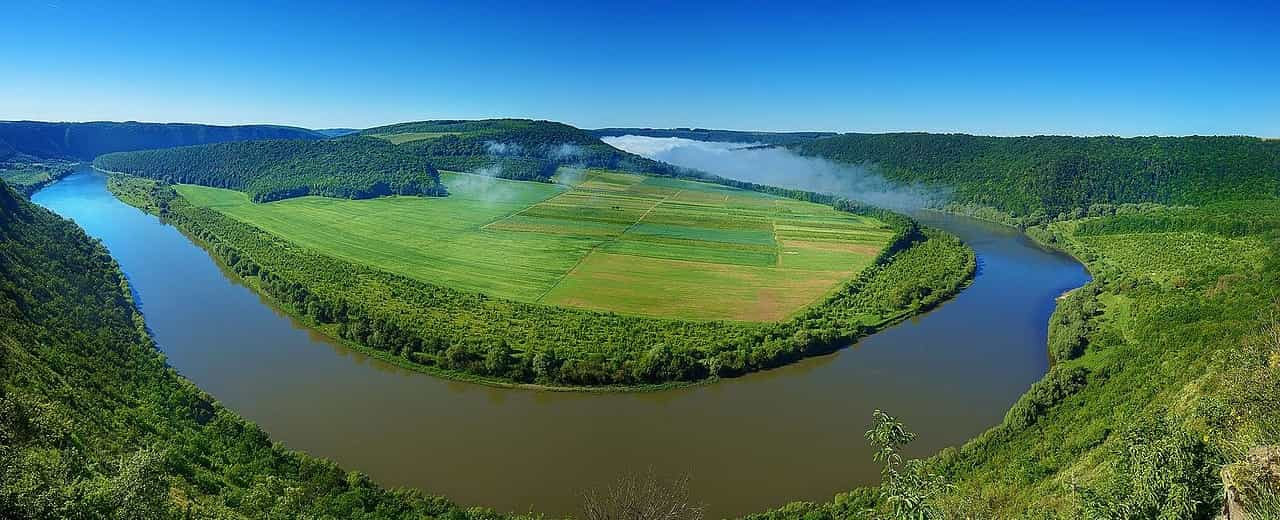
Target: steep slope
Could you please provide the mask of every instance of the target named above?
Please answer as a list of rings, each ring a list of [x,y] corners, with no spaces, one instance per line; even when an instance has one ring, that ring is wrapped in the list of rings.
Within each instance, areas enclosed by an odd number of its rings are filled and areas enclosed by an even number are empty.
[[[266,139],[319,139],[324,137],[309,130],[293,127],[265,125],[222,126],[179,123],[96,122],[74,123],[20,121],[0,121],[0,141],[5,141],[19,152],[40,159],[90,160],[104,153],[236,141]]]
[[[955,203],[988,206],[1014,215],[1034,217],[1026,222],[1039,223],[1062,212],[1088,208],[1092,204],[1151,202],[1170,204],[1197,204],[1280,195],[1280,141],[1243,137],[1142,137],[1136,138],[1047,136],[1025,137],[989,137],[958,134],[899,133],[895,134],[844,134],[794,145],[802,153],[847,163],[873,166],[891,180],[951,187]]]
[[[443,500],[412,491],[391,491],[380,488],[363,475],[273,444],[262,430],[233,414],[168,367],[151,341],[130,296],[127,283],[107,251],[74,224],[28,202],[0,182],[0,518],[290,518],[313,517],[348,518],[497,517],[481,510],[463,511]]]
[[[168,182],[194,184],[245,191],[258,203],[308,195],[363,199],[395,194],[406,195],[441,196],[446,194],[437,170],[420,155],[380,139],[354,136],[340,139],[322,141],[286,140],[249,141],[107,154],[97,158],[93,163],[99,168]]]
[[[482,173],[498,177],[523,180],[548,180],[563,166],[602,168],[666,175],[678,172],[676,168],[613,148],[586,131],[557,122],[519,119],[494,119],[490,120],[447,120],[404,123],[364,130],[361,134],[385,139],[421,154],[441,169]]]

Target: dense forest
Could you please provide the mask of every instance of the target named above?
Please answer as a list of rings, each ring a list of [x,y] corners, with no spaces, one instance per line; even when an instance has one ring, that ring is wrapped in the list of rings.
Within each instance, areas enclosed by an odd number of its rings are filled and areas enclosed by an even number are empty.
[[[299,128],[266,125],[220,126],[192,124],[168,124],[125,122],[58,123],[23,121],[0,121],[0,178],[23,194],[28,195],[70,173],[77,162],[91,160],[104,153],[259,139],[321,139],[323,135]]]
[[[557,122],[516,119],[452,120],[404,123],[364,130],[361,135],[376,136],[395,142],[422,155],[441,169],[482,173],[509,179],[547,181],[563,166],[612,169],[655,174],[672,175],[677,168],[613,148],[583,130]]]
[[[9,147],[19,153],[42,159],[61,159],[87,161],[106,153],[247,140],[274,139],[319,139],[323,136],[309,130],[293,127],[266,125],[220,126],[180,123],[103,122],[63,123],[24,121],[0,121],[0,150],[0,161],[4,160],[4,150]]]
[[[338,259],[295,245],[212,210],[190,205],[168,186],[144,179],[112,176],[108,187],[124,201],[157,213],[203,243],[218,260],[289,311],[323,331],[405,366],[484,381],[562,386],[643,386],[732,376],[781,365],[846,346],[851,340],[944,301],[959,291],[975,272],[973,251],[952,236],[920,228],[911,220],[884,214],[885,220],[896,227],[895,239],[865,271],[834,294],[784,322],[764,323],[656,319],[509,301],[437,286]],[[837,207],[849,211],[876,211],[856,204],[840,202]]]
[[[149,337],[122,273],[106,250],[74,224],[35,206],[0,182],[0,518],[60,519],[71,518],[498,518],[492,511],[459,509],[446,500],[411,490],[383,490],[363,474],[345,471],[329,461],[294,452],[273,443],[260,428],[230,412],[169,367]]]
[[[871,166],[893,181],[952,188],[955,203],[987,206],[1023,217],[1032,224],[1096,203],[1113,204],[1147,202],[1170,204],[1197,204],[1280,195],[1280,141],[1246,137],[1142,137],[1136,138],[1047,136],[1025,137],[990,137],[955,134],[900,133],[896,134],[844,134],[793,145],[798,152],[844,162]]]
[[[254,201],[264,202],[309,195],[360,199],[396,194],[404,195],[443,196],[446,192],[439,179],[438,171],[422,156],[384,140],[367,137],[348,137],[332,140],[282,140],[248,141],[144,151],[112,153],[98,157],[93,163],[97,168],[175,183],[194,184],[245,191]]]
[[[702,141],[783,145],[797,144],[820,138],[836,136],[835,132],[766,132],[722,130],[695,128],[676,128],[664,129],[642,128],[604,128],[591,130],[590,134],[600,137],[633,135],[658,138],[673,137]]]

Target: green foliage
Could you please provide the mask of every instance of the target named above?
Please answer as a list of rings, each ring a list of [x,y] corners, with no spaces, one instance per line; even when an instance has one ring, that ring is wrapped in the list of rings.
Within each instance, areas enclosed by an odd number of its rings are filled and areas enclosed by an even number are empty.
[[[12,162],[5,162],[0,159],[0,179],[22,194],[29,196],[45,186],[67,175],[74,170],[74,163],[64,161],[52,160],[37,161],[23,160]]]
[[[802,153],[848,163],[872,165],[891,180],[953,188],[955,202],[991,207],[1017,215],[1051,216],[1086,208],[1095,203],[1126,203],[1203,204],[1222,201],[1280,196],[1280,141],[1243,137],[1141,137],[1137,138],[1044,136],[1028,137],[989,137],[954,134],[898,133],[894,134],[846,134],[804,142],[794,147]]]
[[[55,123],[26,121],[0,121],[0,150],[0,161],[6,161],[5,153],[19,153],[42,159],[92,160],[99,155],[112,152],[152,149],[246,140],[271,139],[319,139],[323,136],[309,130],[291,127],[266,125],[223,126],[171,123],[167,124],[130,122]]]
[[[874,410],[872,428],[865,433],[865,438],[874,447],[873,457],[876,462],[884,463],[878,497],[888,518],[904,520],[921,520],[943,517],[933,502],[948,489],[945,479],[934,473],[920,460],[904,460],[900,453],[901,449],[916,438],[916,434],[908,431],[900,421],[880,410]]]
[[[107,154],[97,158],[94,163],[97,168],[175,183],[186,183],[239,190],[248,193],[255,202],[265,202],[308,195],[361,199],[395,194],[441,196],[446,194],[436,169],[422,158],[384,140],[365,137],[349,137],[333,140],[275,140],[234,142],[188,147]]]
[[[385,490],[364,476],[273,444],[260,428],[234,415],[167,366],[147,334],[140,315],[136,312],[125,279],[105,249],[73,224],[31,204],[0,183],[0,518],[421,518],[425,517],[498,518],[490,511],[461,509],[442,499],[411,491]]]
[[[108,186],[127,201],[159,212],[161,216],[204,243],[215,257],[290,312],[312,321],[322,330],[406,366],[493,381],[569,386],[644,385],[728,376],[779,366],[809,356],[829,352],[899,319],[942,302],[963,287],[975,269],[974,253],[956,238],[933,231],[921,231],[908,220],[878,261],[841,290],[786,321],[773,323],[690,321],[637,317],[517,302],[447,288],[330,257],[234,220],[214,210],[195,207],[168,188],[141,179],[113,177]]]
[[[611,169],[669,175],[677,172],[677,168],[613,148],[585,131],[561,123],[519,119],[497,119],[493,120],[450,120],[403,123],[364,130],[361,135],[378,137],[396,143],[426,158],[441,169],[480,173],[508,179],[549,181],[561,166]]]

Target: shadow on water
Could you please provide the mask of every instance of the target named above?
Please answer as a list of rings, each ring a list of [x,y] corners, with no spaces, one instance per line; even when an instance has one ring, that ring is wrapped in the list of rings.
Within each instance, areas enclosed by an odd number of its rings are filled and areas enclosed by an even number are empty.
[[[290,447],[327,457],[389,485],[417,487],[468,504],[514,511],[578,514],[580,491],[615,480],[622,473],[650,467],[664,474],[691,473],[693,491],[712,517],[732,516],[800,500],[824,500],[841,491],[878,480],[878,471],[862,438],[875,408],[900,415],[920,436],[908,453],[919,456],[962,442],[998,422],[1010,405],[1047,369],[1045,331],[1055,296],[1088,280],[1081,266],[1063,255],[1044,250],[1011,229],[970,219],[931,214],[921,220],[959,235],[978,251],[980,270],[972,285],[955,299],[837,353],[710,385],[643,394],[583,394],[494,388],[440,379],[405,370],[351,351],[298,324],[220,268],[203,251],[175,229],[111,197],[101,176],[86,170],[38,192],[32,200],[74,220],[108,246],[128,276],[153,334],[172,365],[195,383]]]

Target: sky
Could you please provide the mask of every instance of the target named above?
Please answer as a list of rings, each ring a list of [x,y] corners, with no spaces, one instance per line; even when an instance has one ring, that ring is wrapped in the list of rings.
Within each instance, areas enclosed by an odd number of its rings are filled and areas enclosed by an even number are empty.
[[[370,126],[421,119],[515,117],[558,120],[584,128],[613,126],[694,127],[752,130],[891,131],[961,132],[994,135],[1149,135],[1240,134],[1280,138],[1280,3],[1178,2],[1121,5],[1111,2],[924,3],[906,2],[447,2],[96,2],[0,0],[0,119],[182,121],[220,124],[273,123],[317,128]]]

